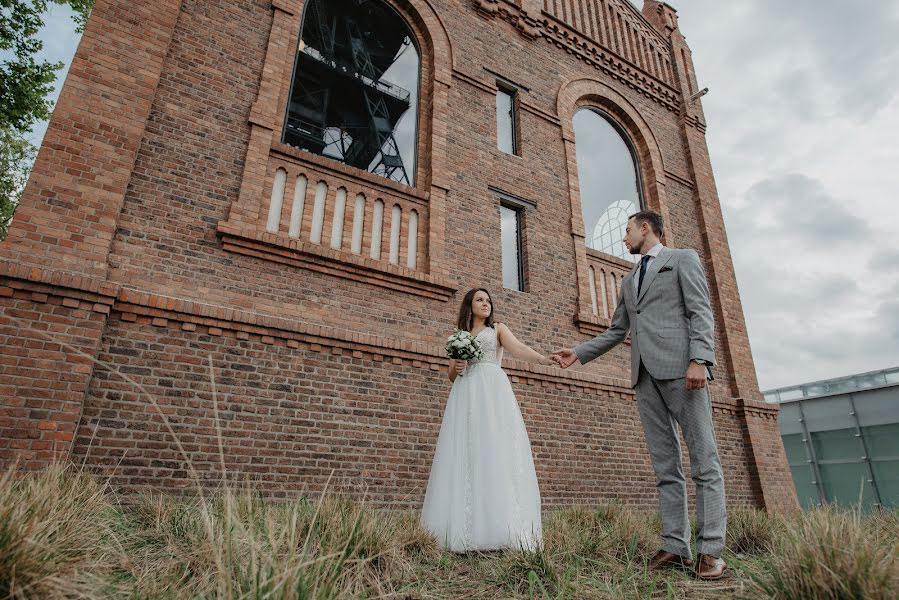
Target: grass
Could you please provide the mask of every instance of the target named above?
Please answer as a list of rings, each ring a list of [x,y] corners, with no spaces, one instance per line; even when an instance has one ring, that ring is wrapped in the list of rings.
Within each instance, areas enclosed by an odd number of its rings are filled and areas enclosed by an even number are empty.
[[[419,524],[415,512],[380,512],[361,503],[333,495],[274,502],[261,496],[248,486],[224,489],[215,494],[190,498],[146,494],[123,505],[103,481],[71,467],[56,465],[43,471],[13,478],[11,470],[0,481],[0,598],[259,599],[389,598],[411,600],[434,598],[671,598],[890,599],[899,597],[899,513],[883,511],[867,515],[830,508],[777,517],[756,510],[736,509],[730,512],[728,537],[730,576],[716,583],[698,581],[683,571],[648,574],[644,566],[656,549],[659,520],[616,503],[592,507],[576,506],[546,515],[542,549],[461,555],[444,552]]]
[[[131,599],[312,600],[338,598],[420,600],[433,598],[624,599],[678,598],[899,599],[899,511],[866,514],[829,508],[780,517],[749,509],[731,510],[728,517],[728,577],[718,582],[701,582],[681,570],[650,574],[645,565],[657,548],[659,516],[639,513],[619,503],[572,507],[544,516],[544,545],[539,549],[460,555],[444,552],[419,523],[415,511],[386,513],[333,494],[274,502],[259,495],[251,486],[227,486],[212,495],[205,491],[166,416],[150,393],[125,373],[42,332],[35,331],[125,381],[158,412],[196,484],[194,498],[153,495],[130,497],[124,506],[105,481],[63,464],[19,476],[11,470],[0,477],[0,599],[126,598]],[[213,363],[210,355],[209,370],[215,421],[218,428],[218,408]],[[219,433],[219,454],[225,456]]]

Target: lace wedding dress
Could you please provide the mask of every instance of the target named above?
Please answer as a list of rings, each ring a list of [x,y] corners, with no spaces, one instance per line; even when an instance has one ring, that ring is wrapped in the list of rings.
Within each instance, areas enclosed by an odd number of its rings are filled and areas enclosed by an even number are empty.
[[[534,548],[541,543],[542,534],[540,494],[529,440],[518,404],[509,380],[501,368],[502,348],[498,346],[496,330],[487,326],[476,336],[483,351],[483,359],[469,362],[466,370],[453,382],[439,434],[422,511],[422,523],[446,549],[457,552],[506,548]]]

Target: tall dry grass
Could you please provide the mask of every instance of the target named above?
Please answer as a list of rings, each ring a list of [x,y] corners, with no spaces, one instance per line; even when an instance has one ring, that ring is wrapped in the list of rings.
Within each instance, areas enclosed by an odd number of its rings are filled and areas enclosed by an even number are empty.
[[[782,519],[766,553],[762,554],[757,561],[745,563],[745,571],[752,583],[749,594],[753,597],[767,597],[784,600],[853,599],[894,600],[899,597],[899,519],[896,512],[879,511],[864,516],[858,511],[826,507],[801,513],[789,519]]]
[[[730,511],[728,542],[732,576],[717,583],[700,582],[684,571],[648,573],[644,565],[656,549],[659,518],[634,511],[619,503],[568,508],[546,516],[542,548],[462,555],[443,552],[412,511],[383,512],[346,498],[328,494],[277,502],[264,498],[247,485],[189,498],[144,494],[123,506],[102,480],[59,464],[15,479],[10,471],[0,478],[0,599],[115,598],[220,599],[441,598],[670,598],[891,599],[899,597],[899,513],[884,511],[869,514],[826,508],[784,517],[747,509]]]

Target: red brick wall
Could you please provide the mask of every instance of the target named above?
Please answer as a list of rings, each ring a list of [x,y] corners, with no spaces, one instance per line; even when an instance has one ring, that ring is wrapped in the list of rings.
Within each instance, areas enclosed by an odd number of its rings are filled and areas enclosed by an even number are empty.
[[[141,35],[154,57],[144,79],[120,83],[140,94],[110,100],[110,112],[91,120],[78,112],[85,99],[93,99],[90,68],[72,69],[10,238],[0,246],[0,258],[10,264],[54,265],[70,274],[37,276],[62,299],[105,285],[112,314],[71,311],[91,327],[80,343],[145,387],[171,421],[201,480],[215,480],[220,465],[206,357],[214,357],[228,472],[258,477],[269,493],[321,487],[333,469],[339,486],[363,489],[378,502],[413,505],[419,502],[448,387],[443,373],[442,341],[452,328],[458,300],[469,287],[487,286],[495,297],[499,318],[536,350],[547,351],[587,339],[577,326],[579,283],[568,168],[557,107],[565,83],[588,77],[611,89],[646,126],[638,141],[660,160],[655,169],[641,163],[650,196],[664,203],[672,245],[694,248],[704,257],[712,285],[719,360],[713,394],[730,501],[776,508],[790,503],[772,490],[790,477],[782,450],[758,451],[777,436],[776,409],[755,403],[759,396],[733,273],[702,133],[702,114],[653,97],[643,84],[613,76],[545,34],[552,21],[521,21],[513,2],[397,0],[421,40],[423,72],[436,78],[423,84],[420,164],[425,171],[412,195],[428,201],[427,250],[418,275],[393,268],[389,277],[413,288],[428,278],[444,291],[434,297],[371,284],[383,276],[376,265],[356,260],[348,275],[332,267],[348,260],[338,252],[315,254],[316,269],[267,259],[264,250],[295,258],[302,252],[269,235],[253,242],[257,255],[228,251],[220,227],[270,191],[247,164],[267,164],[272,130],[284,109],[271,103],[283,95],[277,74],[297,40],[279,38],[299,29],[302,0],[241,2],[185,0],[166,4],[151,36]],[[543,493],[548,506],[622,496],[649,508],[655,504],[654,483],[630,389],[626,345],[589,365],[566,371],[508,362],[532,437]],[[123,488],[188,487],[189,474],[151,402],[104,368],[93,371],[70,457],[112,475]],[[534,203],[526,212],[527,293],[502,290],[498,203],[496,189]],[[104,35],[134,36],[121,2],[98,2],[75,65],[105,65],[107,76],[130,71],[129,60],[100,43]],[[505,155],[495,148],[495,73],[519,86],[521,157]],[[71,115],[102,131],[107,122],[123,123],[117,146],[94,148],[78,137],[60,144]],[[77,184],[85,197],[104,197],[107,212],[99,221],[73,204],[62,217],[47,202],[56,190]],[[40,425],[40,415],[16,412],[18,398],[6,405],[19,421],[6,421],[1,449],[9,459]],[[107,254],[51,226],[43,232],[40,219],[61,223],[77,218],[84,231],[94,222],[98,238],[111,235]],[[73,152],[97,158],[81,180],[52,166]],[[38,323],[44,313],[21,306],[35,299],[0,296],[0,317],[24,310]],[[29,353],[7,333],[3,366],[16,372]],[[17,286],[37,278],[21,268],[8,276]],[[429,56],[448,37],[452,56]],[[334,168],[335,177],[354,178],[352,170]],[[110,156],[127,157],[133,162],[112,165]],[[1,389],[18,397],[19,385]]]
[[[0,433],[0,466],[6,467],[15,462],[25,469],[37,469],[53,460],[67,459],[82,412],[83,403],[109,306],[82,292],[65,298],[55,294],[52,287],[0,276]]]
[[[379,503],[412,507],[420,505],[449,384],[444,373],[424,362],[367,353],[342,352],[307,342],[288,345],[287,340],[225,330],[209,332],[209,326],[187,327],[174,320],[153,323],[152,316],[111,315],[98,355],[104,366],[94,372],[73,454],[74,462],[87,464],[110,476],[116,487],[132,491],[162,486],[190,492],[198,485],[217,485],[223,463],[229,478],[255,480],[263,491],[275,495],[323,490],[330,480],[331,489],[363,494]],[[655,483],[632,393],[560,389],[515,377],[514,385],[529,432],[546,507],[625,497],[640,508],[655,509]],[[747,457],[740,424],[726,408],[716,410],[722,458],[728,477],[728,497],[733,504],[756,504],[756,494],[745,468]],[[214,418],[217,405],[219,429]]]

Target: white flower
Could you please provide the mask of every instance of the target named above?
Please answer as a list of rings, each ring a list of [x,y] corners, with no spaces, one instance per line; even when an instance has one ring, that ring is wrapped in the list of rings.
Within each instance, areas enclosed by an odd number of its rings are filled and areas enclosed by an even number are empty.
[[[450,358],[465,360],[470,360],[476,358],[480,358],[482,354],[479,343],[476,337],[469,332],[462,330],[454,332],[447,340],[446,351]]]

